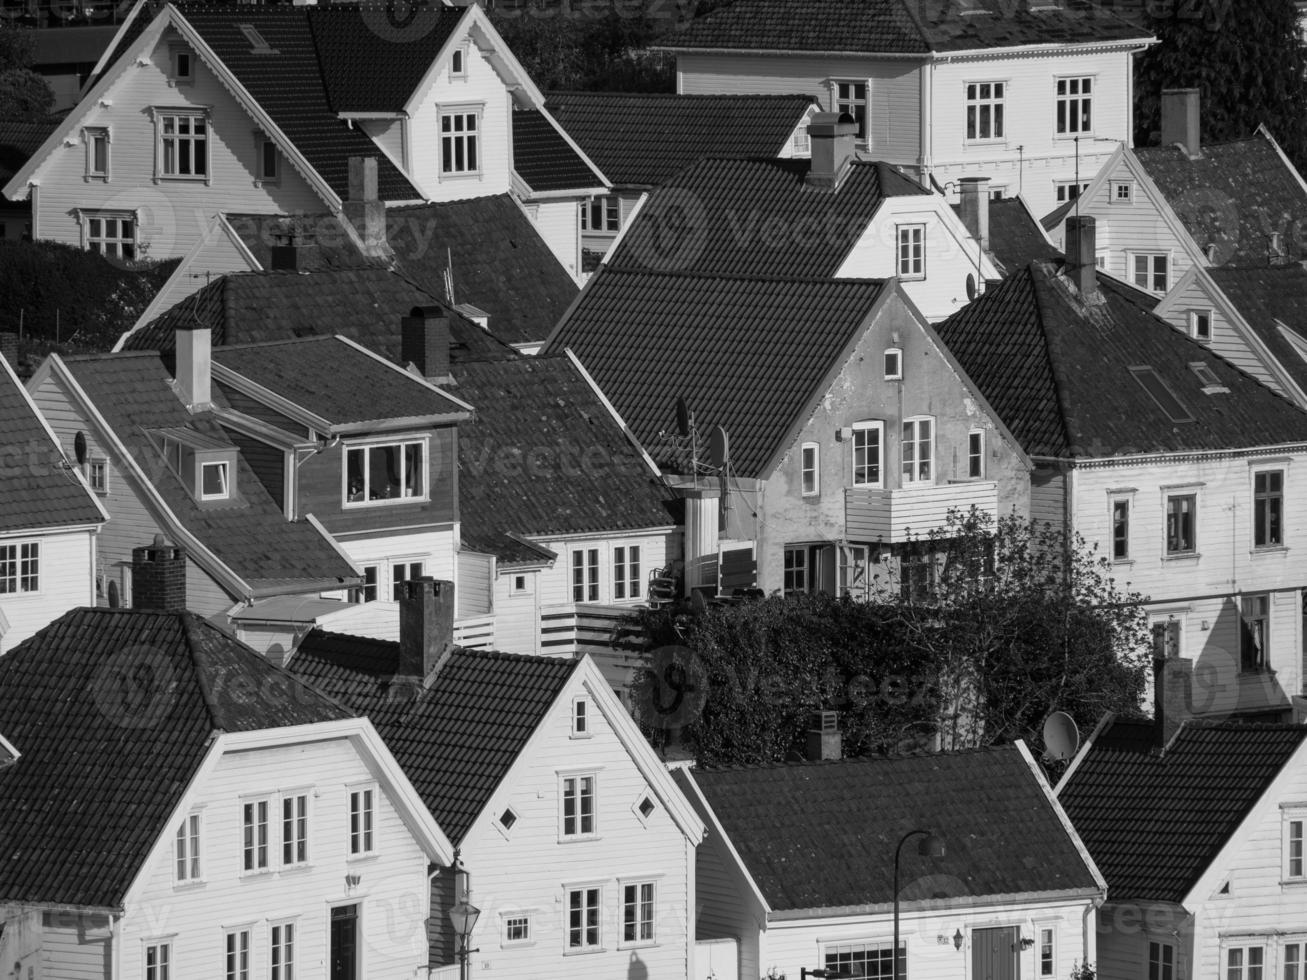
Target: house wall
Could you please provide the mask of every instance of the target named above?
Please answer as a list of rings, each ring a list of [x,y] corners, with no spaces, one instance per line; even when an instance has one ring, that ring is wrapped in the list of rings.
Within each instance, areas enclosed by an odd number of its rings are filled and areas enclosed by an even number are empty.
[[[693,939],[693,847],[655,794],[656,808],[646,821],[636,813],[638,802],[652,791],[608,722],[596,708],[596,700],[579,672],[540,726],[462,842],[463,858],[472,874],[473,902],[483,911],[469,944],[477,949],[477,968],[504,977],[530,977],[534,980],[610,980],[615,977],[685,978]],[[596,774],[596,839],[573,841],[560,840],[561,773],[570,771]],[[602,888],[601,952],[567,953],[567,888],[582,885]],[[630,947],[622,941],[622,881],[654,881],[656,891],[655,944]],[[530,915],[534,944],[516,947],[504,945],[504,916],[512,911]],[[572,698],[590,695],[591,737],[571,737]],[[519,817],[507,835],[497,828],[496,820],[510,806]]]
[[[523,569],[498,567],[493,581],[496,648],[506,652],[526,654],[540,653],[540,582],[543,572],[539,569]],[[517,590],[515,584],[519,576],[522,580],[523,590]]]
[[[525,206],[542,238],[560,262],[574,278],[581,282],[581,239],[578,208],[581,198],[564,198],[529,202]]]
[[[596,602],[611,605],[640,605],[647,600],[648,580],[652,571],[666,566],[671,552],[669,546],[674,532],[651,532],[646,530],[633,532],[611,532],[600,537],[552,538],[532,538],[536,543],[558,554],[558,558],[553,565],[539,571],[537,580],[538,600],[540,607],[573,603],[572,554],[577,551],[599,550],[599,596]],[[640,547],[639,596],[620,599],[614,597],[613,548]]]
[[[222,976],[226,930],[242,927],[251,929],[251,976],[269,976],[270,923],[291,920],[296,924],[295,963],[305,975],[325,975],[330,906],[359,902],[363,977],[404,977],[427,962],[423,921],[427,913],[427,858],[388,796],[388,775],[373,770],[349,739],[339,738],[288,746],[226,753],[199,787],[190,811],[200,813],[202,883],[175,884],[172,829],[153,855],[125,912],[120,953],[120,977],[144,977],[144,944],[153,939],[172,936],[172,976],[189,977]],[[304,790],[309,796],[309,866],[280,869],[280,794]],[[242,872],[242,803],[248,799],[271,799],[270,841],[272,870],[254,875]],[[349,786],[375,783],[374,856],[349,858]],[[360,874],[361,882],[351,895],[346,890],[346,874]]]
[[[361,119],[354,123],[370,137],[399,169],[406,170],[405,157],[407,148],[405,119]]]
[[[461,551],[457,554],[458,584],[456,593],[457,613],[460,618],[485,615],[494,610],[493,579],[495,560],[493,556]]]
[[[139,217],[138,239],[142,256],[158,260],[183,255],[200,239],[217,211],[276,213],[321,210],[324,202],[283,157],[280,180],[275,184],[256,184],[256,124],[198,57],[194,59],[194,82],[177,84],[169,81],[171,43],[178,42],[179,34],[166,29],[144,67],[128,60],[121,76],[104,97],[111,105],[95,104],[74,133],[76,145],[58,144],[36,175],[40,183],[36,218],[39,237],[79,246],[83,245],[76,209],[137,210]],[[208,148],[209,182],[155,177],[156,132],[149,107],[201,107],[210,106]],[[110,127],[110,178],[106,181],[86,178],[86,148],[81,136],[81,126]]]
[[[1193,971],[1193,921],[1173,907],[1157,903],[1109,903],[1101,908],[1096,916],[1096,937],[1098,956],[1095,966],[1102,980],[1136,980],[1147,969],[1151,943],[1170,945],[1174,951],[1175,977],[1187,980],[1201,976]]]
[[[940,344],[896,295],[885,303],[835,377],[822,400],[765,482],[762,497],[763,517],[757,525],[759,587],[768,592],[784,588],[784,546],[804,542],[838,542],[846,540],[845,489],[852,485],[852,442],[836,440],[837,430],[861,420],[883,420],[882,466],[885,488],[900,488],[902,419],[925,414],[935,418],[934,484],[967,479],[968,435],[974,428],[985,432],[985,480],[997,481],[1000,512],[1026,514],[1029,509],[1029,478],[1016,446],[1006,440],[949,361],[941,353]],[[820,493],[803,497],[800,471],[802,443],[819,444]],[[903,381],[885,381],[883,369],[883,352],[892,346],[903,349]]]
[[[339,545],[359,567],[378,565],[377,598],[386,601],[393,600],[395,580],[392,564],[401,563],[423,562],[423,575],[454,582],[456,601],[461,587],[458,575],[460,564],[456,560],[456,533],[453,525],[443,527],[414,529],[408,532],[371,534],[359,537],[345,536],[338,538]]]
[[[765,969],[760,966],[760,936],[765,927],[765,913],[752,895],[746,880],[721,838],[710,826],[706,839],[696,850],[696,936],[699,940],[734,939],[738,941],[738,980],[755,980],[763,975]]]
[[[96,534],[89,530],[22,534],[0,534],[0,546],[35,542],[39,544],[39,591],[30,593],[0,595],[0,612],[9,625],[9,630],[0,636],[0,654],[5,653],[72,608],[95,604]]]

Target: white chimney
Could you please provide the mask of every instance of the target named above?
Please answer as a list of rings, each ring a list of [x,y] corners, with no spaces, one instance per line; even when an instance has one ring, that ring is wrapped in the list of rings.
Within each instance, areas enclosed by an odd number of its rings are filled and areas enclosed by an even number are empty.
[[[810,168],[806,180],[809,185],[827,189],[836,189],[850,167],[855,156],[855,143],[857,136],[857,124],[849,115],[833,112],[813,113],[808,129],[810,141]]]
[[[188,327],[179,327],[175,335],[175,341],[177,393],[191,413],[207,410],[211,407],[211,331],[209,327],[197,325]]]
[[[960,179],[960,204],[961,218],[972,237],[979,241],[983,249],[989,251],[989,177],[969,177]]]
[[[1200,90],[1196,88],[1164,89],[1161,98],[1161,140],[1163,146],[1179,145],[1191,160],[1202,157],[1200,119]]]

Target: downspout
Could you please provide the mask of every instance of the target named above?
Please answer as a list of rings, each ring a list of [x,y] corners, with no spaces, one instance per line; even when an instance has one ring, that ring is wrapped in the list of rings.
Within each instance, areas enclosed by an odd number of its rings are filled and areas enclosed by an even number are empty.
[[[110,980],[118,980],[122,977],[121,956],[122,915],[111,913],[111,967]]]
[[[933,59],[928,59],[922,65],[921,92],[922,108],[920,116],[921,132],[920,142],[921,160],[921,181],[928,186],[933,173],[933,77],[934,63]]]

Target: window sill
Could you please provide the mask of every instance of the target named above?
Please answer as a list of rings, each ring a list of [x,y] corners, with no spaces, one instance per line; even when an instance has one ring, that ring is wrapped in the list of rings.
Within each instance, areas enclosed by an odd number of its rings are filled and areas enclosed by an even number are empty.
[[[1094,137],[1093,131],[1083,131],[1085,132],[1067,133],[1055,133],[1054,140],[1071,141],[1078,139],[1090,139]]]
[[[430,502],[430,498],[426,496],[410,496],[406,497],[383,498],[369,500],[347,501],[342,503],[342,509],[350,510],[398,506],[412,504],[421,504]]]
[[[1302,878],[1282,878],[1279,883],[1281,888],[1294,889],[1300,889],[1307,888],[1307,877]]]
[[[924,274],[900,274],[896,277],[902,282],[920,282],[926,280],[926,275]]]
[[[313,865],[306,863],[291,865],[284,865],[277,869],[277,874],[282,875],[290,875],[294,876],[309,873],[313,871]]]
[[[585,732],[578,733],[574,732],[569,735],[569,739],[574,740],[588,740],[594,738],[593,733]]]
[[[986,138],[964,139],[964,147],[1007,147],[1007,137],[999,137],[997,138]]]
[[[173,889],[174,892],[186,892],[202,890],[208,883],[204,880],[194,880],[196,881],[174,882]]]
[[[1188,553],[1165,554],[1161,559],[1164,563],[1169,562],[1173,562],[1198,561],[1201,557],[1201,553],[1195,552],[1186,552]]]
[[[537,945],[537,940],[522,941],[500,942],[500,948],[506,950],[520,949],[533,947]]]
[[[441,172],[439,175],[439,181],[450,180],[480,180],[483,176],[483,171],[471,171],[467,172]]]
[[[1250,555],[1255,558],[1260,556],[1271,555],[1281,555],[1288,553],[1289,549],[1286,545],[1269,545],[1267,546],[1256,546],[1250,551]]]
[[[559,845],[570,845],[597,842],[603,840],[602,835],[593,834],[587,835],[560,836],[558,840]]]
[[[90,183],[108,184],[110,179],[108,175],[104,174],[86,174],[84,177],[84,182]]]
[[[1114,566],[1131,566],[1135,564],[1135,559],[1131,558],[1113,558],[1110,563]]]
[[[658,941],[654,939],[645,940],[626,942],[620,942],[617,949],[621,951],[654,948],[658,946]]]
[[[604,953],[608,951],[605,947],[599,946],[597,947],[588,947],[581,949],[566,949],[563,954],[565,957],[570,956],[581,956]]]
[[[376,850],[364,853],[346,855],[347,864],[360,864],[364,865],[376,862],[380,860],[382,855]]]

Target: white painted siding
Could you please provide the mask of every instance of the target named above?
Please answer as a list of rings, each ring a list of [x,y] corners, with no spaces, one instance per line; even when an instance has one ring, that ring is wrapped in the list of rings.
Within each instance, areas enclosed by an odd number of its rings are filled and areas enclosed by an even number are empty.
[[[572,552],[596,548],[599,552],[599,595],[595,603],[638,606],[645,601],[649,576],[654,569],[665,567],[668,561],[671,532],[661,534],[635,533],[628,535],[615,532],[598,539],[539,539],[538,543],[560,555],[554,564],[538,573],[538,596],[541,607],[574,602],[572,577]],[[613,547],[640,547],[640,595],[634,599],[619,600],[614,598],[613,563]],[[582,601],[591,601],[587,595]]]
[[[538,599],[540,572],[536,570],[520,570],[510,568],[497,571],[494,583],[495,632],[497,648],[505,652],[536,654],[540,652],[540,608]],[[518,576],[523,579],[523,589],[517,592],[515,585]]]
[[[710,826],[707,837],[696,851],[696,935],[700,940],[731,939],[738,941],[738,973],[730,975],[738,980],[754,980],[764,972],[759,962],[759,933],[765,926],[765,913],[752,894],[742,873],[721,839]],[[729,980],[725,974],[720,980]]]
[[[489,613],[494,609],[492,585],[491,581],[494,567],[494,560],[492,556],[460,551],[457,557],[459,576],[456,594],[457,614],[459,618],[484,615]]]
[[[531,202],[529,209],[538,232],[562,265],[580,282],[581,276],[580,251],[581,247],[578,205],[581,199],[577,198]]]
[[[0,654],[5,653],[72,608],[95,604],[95,535],[91,530],[57,533],[15,534],[0,535],[0,546],[35,543],[39,545],[38,592],[0,595],[0,611],[10,628],[0,638]]]
[[[338,537],[340,546],[358,566],[378,565],[378,599],[389,600],[393,598],[395,579],[392,565],[423,562],[423,575],[455,582],[457,596],[456,559],[456,535],[453,527],[436,530],[424,530],[408,534],[393,534],[370,537],[355,537],[343,534]]]
[[[1264,362],[1226,316],[1223,303],[1218,304],[1210,292],[1205,278],[1200,275],[1186,284],[1177,283],[1165,299],[1166,311],[1157,310],[1158,314],[1186,335],[1190,335],[1189,315],[1191,311],[1207,311],[1211,313],[1211,341],[1207,346],[1282,395],[1286,393],[1278,378],[1268,370]]]
[[[405,120],[395,119],[359,119],[355,124],[367,134],[399,169],[406,170],[405,151]]]

